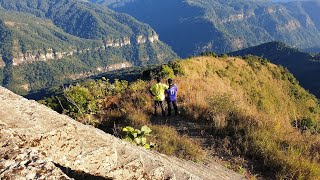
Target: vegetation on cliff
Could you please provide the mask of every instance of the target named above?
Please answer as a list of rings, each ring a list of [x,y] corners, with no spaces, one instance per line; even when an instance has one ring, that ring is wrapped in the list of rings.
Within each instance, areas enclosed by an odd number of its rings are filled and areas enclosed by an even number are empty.
[[[19,0],[12,1],[0,0],[0,54],[1,58],[5,63],[5,67],[0,67],[3,72],[4,77],[0,84],[19,94],[25,94],[28,92],[55,85],[59,85],[70,82],[71,80],[95,74],[112,64],[127,62],[137,66],[149,64],[157,64],[167,62],[178,56],[169,47],[159,40],[156,32],[149,26],[136,20],[128,15],[117,13],[107,8],[92,4],[74,0],[68,1],[64,0],[44,1],[29,0],[25,1]]]
[[[320,45],[319,40],[320,24],[318,11],[319,7],[318,3],[314,1],[297,1],[286,3],[278,3],[262,0],[202,0],[155,0],[151,3],[147,0],[90,0],[90,1],[108,6],[118,12],[126,13],[143,22],[147,23],[157,31],[165,43],[166,41],[180,57],[186,57],[206,50],[223,53],[249,47],[276,40],[284,42],[301,49],[319,50]]]
[[[179,120],[192,122],[203,125],[201,132],[206,135],[210,135],[220,143],[215,145],[217,151],[232,158],[242,157],[256,163],[250,164],[244,163],[232,168],[243,167],[254,175],[256,173],[275,178],[304,179],[314,179],[320,177],[320,150],[320,127],[319,123],[320,111],[318,100],[300,86],[295,78],[285,68],[277,66],[260,57],[248,56],[243,58],[222,56],[218,57],[208,52],[207,56],[196,57],[163,65],[161,69],[149,72],[151,79],[155,75],[160,75],[166,78],[171,76],[179,87],[179,92],[178,96],[181,115],[170,118],[152,118],[152,100],[148,93],[148,87],[155,82],[146,80],[138,80],[132,83],[122,80],[116,80],[113,84],[105,79],[88,81],[83,83],[67,87],[62,96],[56,96],[40,101],[52,108],[65,113],[84,123],[94,125],[104,130],[121,136],[119,129],[128,125],[137,128],[147,124],[153,131],[153,142],[159,145],[155,148],[164,153],[188,159],[200,160],[204,157],[201,148],[187,137],[180,134],[171,125],[159,125],[159,121],[164,120],[175,121]]]

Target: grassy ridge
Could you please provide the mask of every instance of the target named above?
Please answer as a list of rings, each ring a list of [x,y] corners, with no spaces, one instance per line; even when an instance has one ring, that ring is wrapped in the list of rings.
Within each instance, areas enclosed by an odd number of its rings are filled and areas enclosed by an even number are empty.
[[[289,69],[290,72],[296,77],[299,82],[301,86],[308,90],[319,98],[320,94],[319,89],[320,87],[318,83],[315,79],[320,71],[319,60],[319,54],[315,54],[315,55],[308,53],[300,51],[297,49],[292,48],[287,45],[283,43],[277,42],[271,42],[263,44],[253,47],[230,53],[232,55],[238,55],[243,56],[249,54],[259,56],[266,58],[275,64],[283,66]]]
[[[241,154],[252,158],[263,164],[262,171],[270,172],[279,178],[310,179],[320,177],[319,160],[319,151],[318,151],[320,139],[319,132],[319,105],[317,99],[299,86],[293,76],[284,69],[261,60],[260,62],[251,57],[244,61],[237,58],[232,58],[218,59],[207,57],[199,57],[182,63],[184,67],[186,76],[188,83],[184,83],[184,79],[176,78],[181,87],[180,95],[187,113],[195,120],[204,119],[212,123],[212,130],[213,134],[229,139],[231,146],[235,154]],[[302,128],[309,129],[303,133],[296,127],[301,127],[298,124],[308,117],[313,126]],[[198,92],[190,95],[189,92]]]
[[[206,125],[203,130],[224,143],[222,148],[234,157],[240,156],[258,162],[258,166],[254,165],[253,171],[275,178],[304,179],[315,179],[320,178],[320,138],[319,117],[320,113],[318,101],[315,97],[300,87],[295,79],[286,69],[274,65],[263,59],[251,56],[245,58],[202,56],[163,65],[161,70],[157,72],[150,72],[151,76],[158,75],[165,77],[173,77],[179,88],[178,96],[181,115],[173,120],[180,119]],[[191,140],[178,134],[172,127],[153,124],[159,120],[152,118],[152,100],[148,93],[148,88],[155,82],[139,80],[129,84],[125,81],[116,81],[112,84],[105,80],[97,80],[71,86],[64,90],[64,97],[47,98],[43,103],[61,111],[61,107],[56,99],[60,100],[66,114],[70,115],[82,122],[92,124],[107,131],[119,134],[118,129],[126,125],[130,125],[139,128],[147,123],[154,131],[154,140],[158,145],[157,149],[161,152],[192,160],[200,160],[204,157],[201,148]],[[114,127],[115,123],[119,127]]]

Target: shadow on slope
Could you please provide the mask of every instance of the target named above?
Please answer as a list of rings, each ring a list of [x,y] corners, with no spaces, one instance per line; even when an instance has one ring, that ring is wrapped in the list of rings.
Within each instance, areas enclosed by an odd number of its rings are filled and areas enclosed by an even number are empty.
[[[99,176],[93,175],[83,172],[75,171],[67,167],[61,166],[63,165],[57,164],[55,162],[55,166],[62,170],[67,176],[76,180],[113,180],[111,179],[106,178]]]

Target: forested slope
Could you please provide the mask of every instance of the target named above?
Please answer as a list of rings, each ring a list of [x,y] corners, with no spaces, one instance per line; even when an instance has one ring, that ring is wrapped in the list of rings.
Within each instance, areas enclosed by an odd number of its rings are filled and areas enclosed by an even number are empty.
[[[105,5],[119,12],[127,13],[141,21],[150,24],[159,33],[163,40],[171,46],[180,56],[185,57],[204,51],[213,51],[219,53],[227,52],[245,48],[276,40],[287,43],[297,48],[311,50],[315,51],[319,50],[320,45],[319,41],[320,37],[319,4],[314,1],[302,1],[283,3],[259,0],[258,1],[248,0],[231,0],[227,1],[223,0],[155,0],[151,2],[147,0],[135,0],[131,1],[123,0],[118,1],[108,0],[99,1],[91,0],[93,2]]]
[[[25,1],[19,0],[10,1],[0,0],[0,30],[1,34],[0,41],[0,67],[1,71],[0,76],[1,84],[18,93],[24,93],[34,90],[71,81],[71,80],[99,73],[117,68],[150,64],[156,64],[166,62],[177,57],[170,47],[159,40],[159,37],[155,31],[147,25],[142,23],[127,15],[117,13],[105,7],[98,6],[91,3],[81,2],[73,0],[69,1],[43,1],[29,0]]]

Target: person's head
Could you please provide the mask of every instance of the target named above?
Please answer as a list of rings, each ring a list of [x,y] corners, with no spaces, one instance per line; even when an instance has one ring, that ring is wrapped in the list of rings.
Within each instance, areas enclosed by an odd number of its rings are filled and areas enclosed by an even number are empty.
[[[162,82],[161,81],[161,78],[160,77],[156,77],[157,84],[158,83]]]
[[[168,84],[171,85],[173,84],[173,81],[170,77],[168,80]]]

